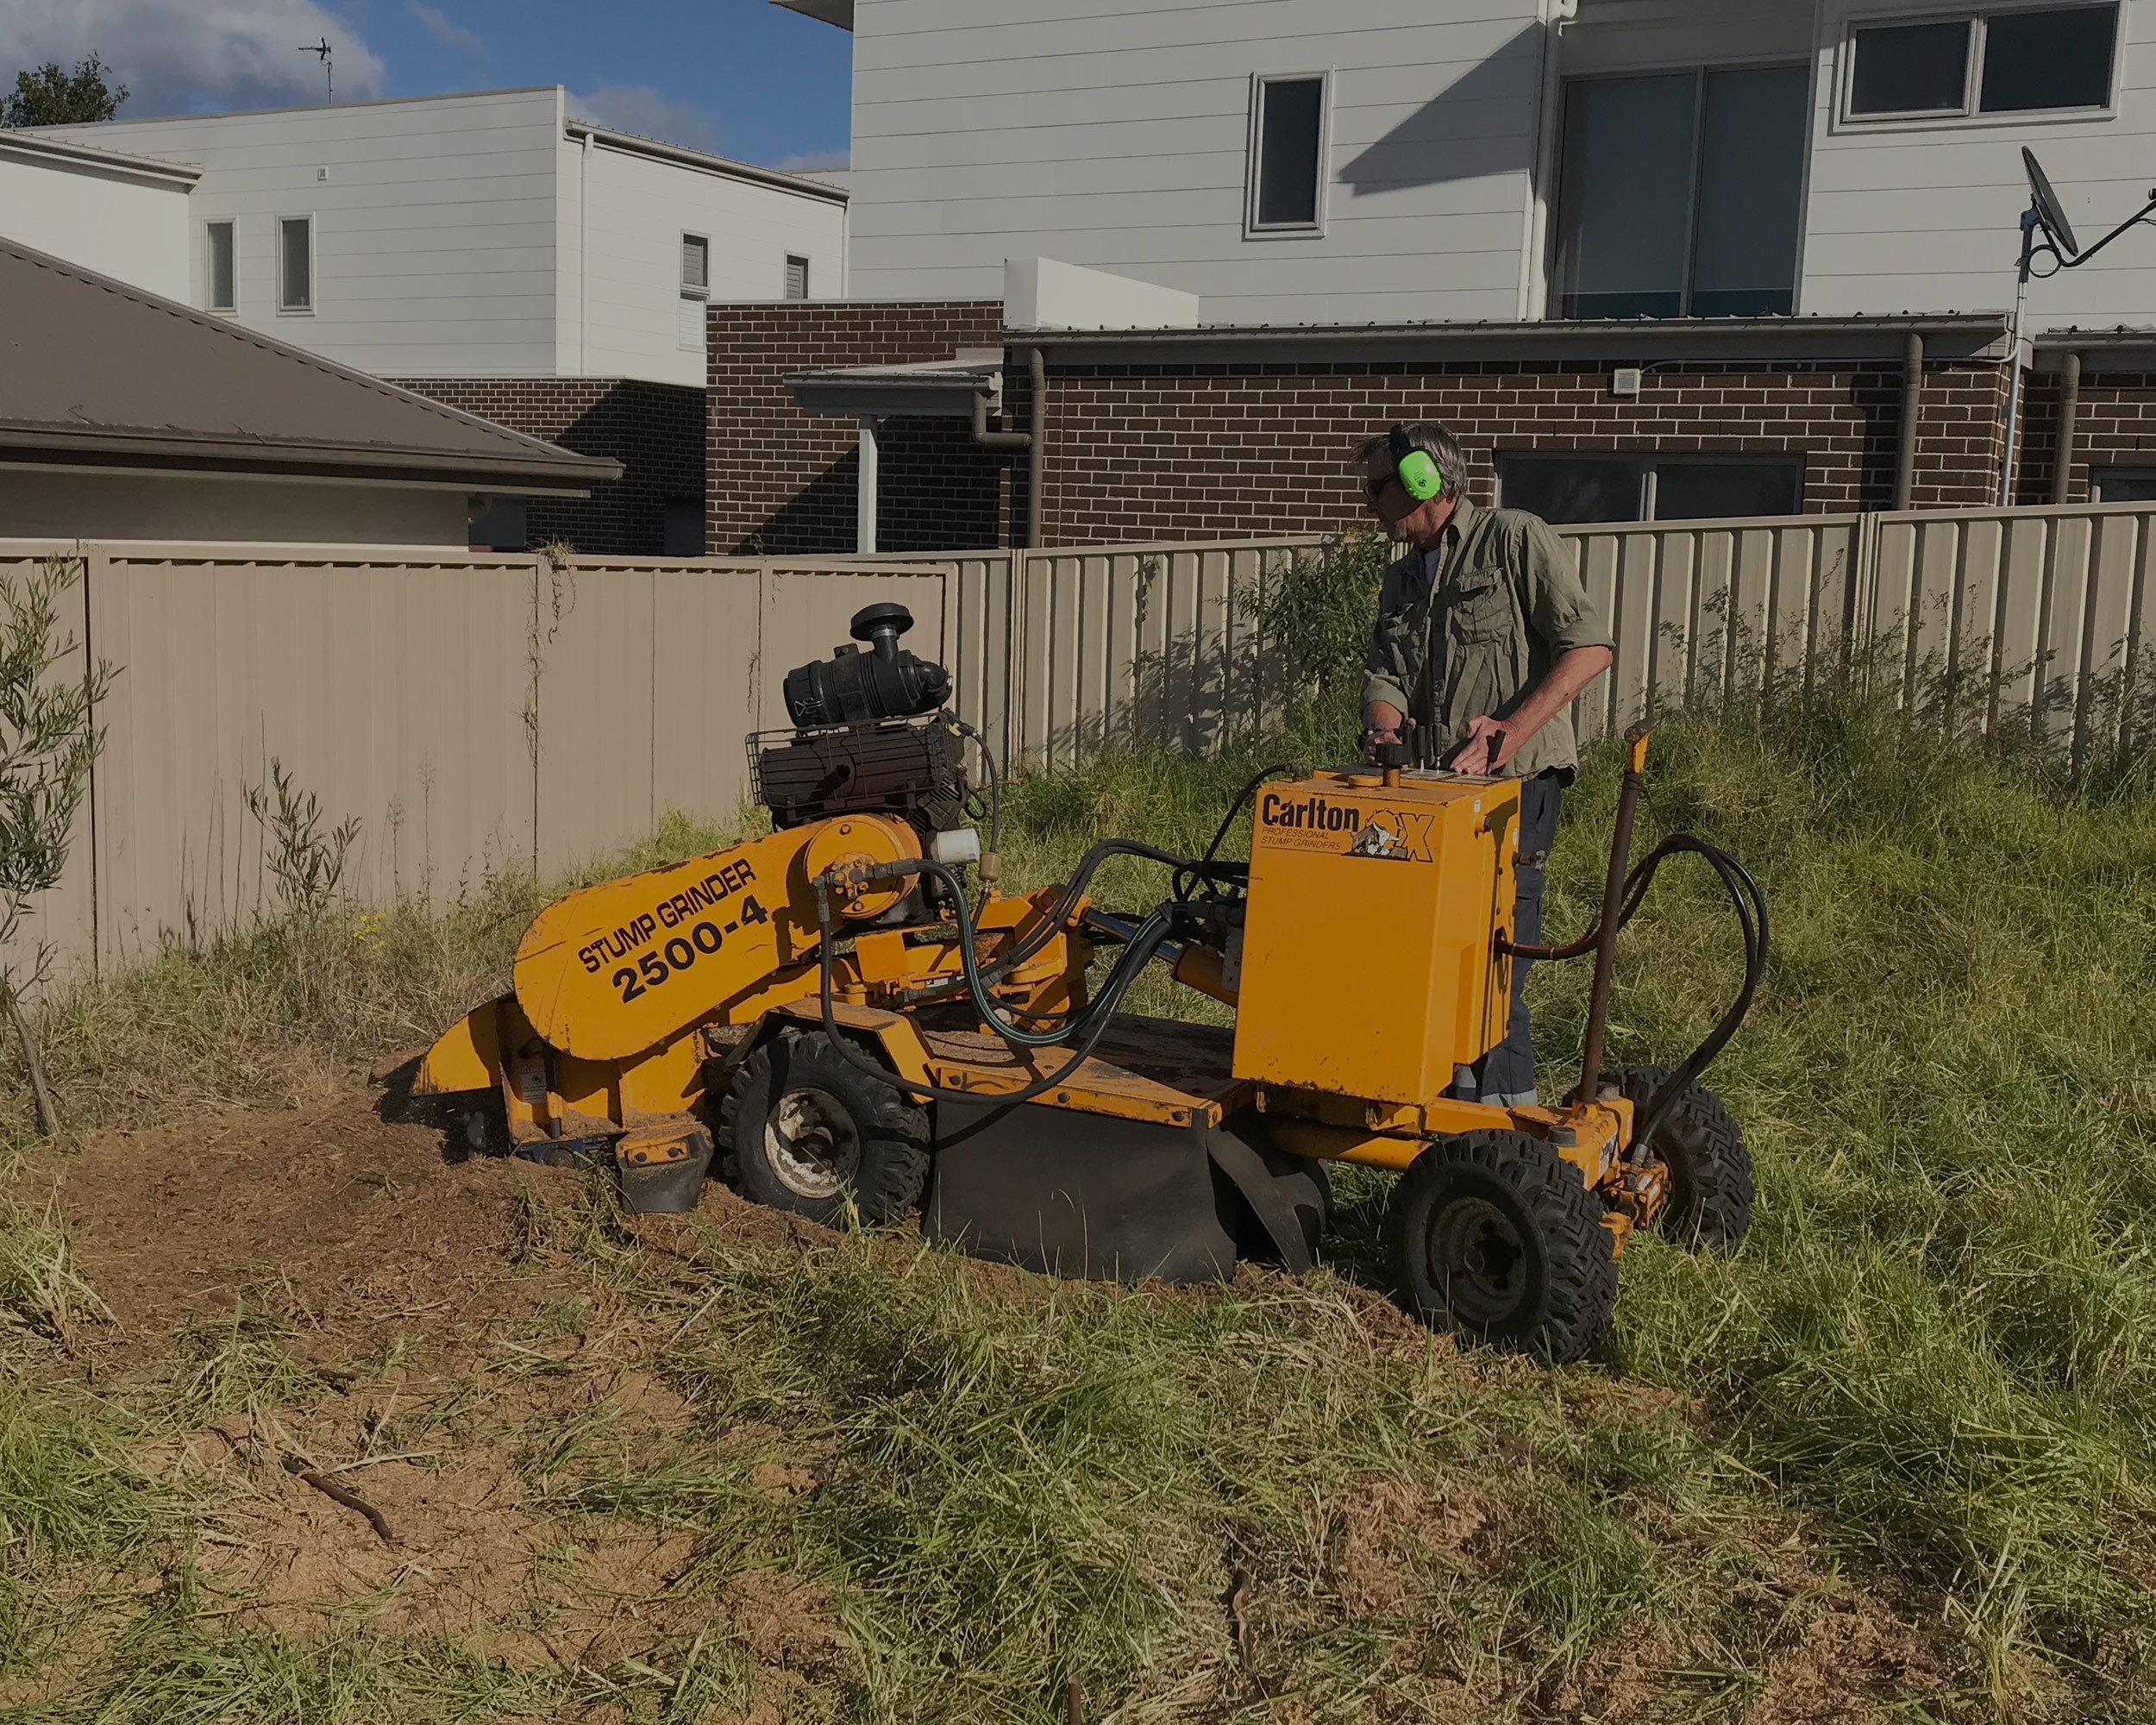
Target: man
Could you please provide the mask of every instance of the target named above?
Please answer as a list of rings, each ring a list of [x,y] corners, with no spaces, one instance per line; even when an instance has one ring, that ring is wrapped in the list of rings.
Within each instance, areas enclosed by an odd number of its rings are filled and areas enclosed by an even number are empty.
[[[1363,694],[1365,751],[1406,740],[1420,766],[1522,780],[1514,939],[1539,944],[1545,866],[1556,832],[1561,790],[1576,771],[1576,743],[1568,712],[1570,702],[1613,662],[1613,640],[1563,544],[1542,520],[1521,511],[1482,508],[1464,497],[1465,460],[1457,442],[1441,426],[1417,423],[1367,440],[1356,451],[1368,507],[1404,555],[1385,572]],[[1478,1063],[1458,1070],[1452,1096],[1512,1107],[1537,1101],[1530,1025],[1524,996],[1527,963],[1514,961],[1508,1036]]]

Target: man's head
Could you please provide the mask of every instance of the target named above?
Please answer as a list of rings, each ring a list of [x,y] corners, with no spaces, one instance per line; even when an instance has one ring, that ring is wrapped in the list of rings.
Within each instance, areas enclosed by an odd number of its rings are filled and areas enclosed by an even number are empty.
[[[1365,439],[1357,448],[1355,458],[1367,506],[1395,543],[1432,546],[1452,515],[1465,478],[1466,459],[1457,440],[1443,427],[1426,422],[1393,427],[1390,431]]]

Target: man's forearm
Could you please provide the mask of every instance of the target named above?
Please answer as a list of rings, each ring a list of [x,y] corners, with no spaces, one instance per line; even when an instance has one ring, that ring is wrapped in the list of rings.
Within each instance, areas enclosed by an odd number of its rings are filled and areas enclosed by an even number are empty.
[[[1586,646],[1568,649],[1553,663],[1545,677],[1504,721],[1507,759],[1551,721],[1614,662],[1610,649],[1600,646]]]

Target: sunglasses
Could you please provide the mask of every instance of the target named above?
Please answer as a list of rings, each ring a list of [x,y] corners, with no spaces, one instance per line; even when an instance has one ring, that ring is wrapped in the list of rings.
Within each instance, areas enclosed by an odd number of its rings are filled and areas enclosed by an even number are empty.
[[[1387,473],[1375,475],[1364,475],[1361,481],[1361,488],[1367,505],[1375,508],[1387,487],[1396,482],[1396,475]]]

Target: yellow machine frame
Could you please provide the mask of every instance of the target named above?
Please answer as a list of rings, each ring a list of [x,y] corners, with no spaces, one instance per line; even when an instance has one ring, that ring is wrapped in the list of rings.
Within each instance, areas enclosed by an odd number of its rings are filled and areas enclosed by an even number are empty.
[[[1199,1059],[1167,1082],[1102,1057],[1073,1062],[1064,1048],[1023,1051],[986,1032],[928,1028],[920,1009],[954,1000],[963,968],[951,920],[881,928],[904,890],[871,871],[920,855],[914,829],[904,819],[869,814],[818,823],[568,894],[539,914],[517,949],[513,992],[475,1008],[428,1050],[414,1087],[419,1095],[498,1090],[513,1138],[526,1145],[633,1134],[639,1154],[661,1157],[711,1124],[711,1085],[783,1025],[823,1022],[815,882],[833,886],[851,946],[833,959],[833,1015],[843,1030],[875,1045],[899,1079],[992,1101],[1055,1077],[1039,1103],[1073,1113],[1167,1126],[1215,1126],[1246,1108],[1263,1116],[1282,1151],[1315,1158],[1404,1170],[1436,1138],[1498,1126],[1544,1139],[1601,1198],[1614,1251],[1666,1202],[1668,1172],[1658,1161],[1622,1156],[1632,1138],[1633,1102],[1601,1086],[1552,1107],[1497,1107],[1448,1097],[1457,1073],[1503,1039],[1509,1011],[1514,867],[1518,859],[1519,790],[1512,781],[1349,770],[1267,787],[1256,808],[1246,925],[1238,949],[1186,948],[1174,966],[1176,978],[1238,1008],[1232,1060]],[[1044,1013],[1082,1002],[1094,950],[1080,904],[1061,929],[993,990],[1000,1007]],[[1053,888],[1020,897],[988,894],[976,920],[977,960],[985,967],[1040,930],[1060,896]],[[1645,765],[1643,731],[1632,739],[1627,794]]]

